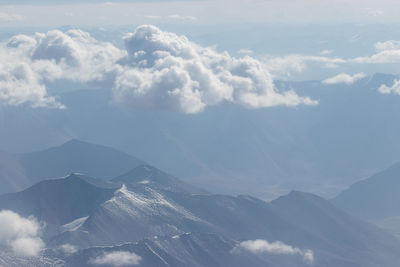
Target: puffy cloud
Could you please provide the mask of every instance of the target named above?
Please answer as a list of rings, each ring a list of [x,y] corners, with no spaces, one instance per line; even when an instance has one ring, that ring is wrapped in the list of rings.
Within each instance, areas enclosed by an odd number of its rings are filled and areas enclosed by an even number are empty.
[[[239,244],[235,249],[236,251],[245,250],[250,252],[254,254],[261,254],[266,253],[270,254],[287,255],[297,255],[302,257],[304,262],[308,264],[314,264],[314,254],[312,250],[303,250],[296,247],[291,246],[279,241],[273,242],[271,243],[265,240],[247,240],[249,241],[244,241]]]
[[[132,252],[120,251],[113,251],[115,252],[105,253],[101,256],[89,260],[89,263],[96,265],[101,265],[106,264],[114,266],[126,266],[137,265],[141,262],[141,257],[136,254]]]
[[[301,97],[292,91],[278,92],[274,85],[271,75],[263,63],[251,57],[236,58],[232,57],[226,52],[220,53],[209,47],[202,47],[190,41],[186,37],[163,31],[153,26],[146,25],[139,27],[131,34],[125,38],[125,43],[128,54],[127,58],[120,62],[125,65],[123,71],[118,74],[114,91],[114,96],[117,101],[140,107],[178,110],[188,113],[194,113],[202,111],[205,107],[225,102],[229,102],[252,108],[268,107],[280,105],[286,105],[293,106],[301,104],[311,105],[318,103],[307,97]]]
[[[182,111],[186,113],[197,113],[212,105],[228,102],[251,108],[269,107],[280,105],[294,106],[302,104],[309,105],[318,103],[307,97],[301,97],[292,91],[279,92],[274,85],[270,72],[265,64],[249,56],[238,58],[231,57],[227,52],[220,53],[212,48],[200,46],[190,41],[186,37],[163,31],[154,26],[144,25],[125,37],[125,50],[119,49],[109,43],[97,41],[87,33],[79,30],[70,30],[64,33],[55,29],[45,34],[37,33],[33,36],[19,35],[13,37],[0,48],[0,55],[3,60],[0,63],[0,101],[12,105],[28,103],[34,106],[64,107],[53,97],[48,95],[46,84],[56,80],[65,80],[97,86],[112,88],[114,102],[127,104],[134,107]]]
[[[63,108],[64,106],[57,102],[56,98],[48,95],[45,83],[56,80],[63,79],[78,82],[106,85],[112,85],[114,79],[113,74],[116,60],[120,58],[123,52],[108,43],[101,43],[92,38],[89,34],[78,30],[71,30],[65,33],[57,30],[47,32],[47,34],[37,33],[33,36],[17,35],[9,39],[7,43],[3,44],[0,48],[0,97],[0,103],[12,105],[19,105],[27,103],[35,107],[52,107]]]
[[[391,93],[395,94],[400,95],[400,80],[394,80],[393,84],[392,86],[382,85],[378,88],[378,91],[383,94],[391,94]]]
[[[39,238],[40,232],[40,225],[34,218],[30,217],[26,218],[22,217],[16,213],[8,210],[0,211],[0,245],[6,246],[12,249],[14,253],[20,256],[37,256],[41,251],[44,247],[44,242]]]
[[[326,84],[338,84],[342,83],[350,85],[351,84],[352,84],[358,80],[362,79],[363,78],[367,76],[363,73],[358,73],[353,75],[345,74],[347,73],[342,73],[333,77],[323,80],[323,83]]]

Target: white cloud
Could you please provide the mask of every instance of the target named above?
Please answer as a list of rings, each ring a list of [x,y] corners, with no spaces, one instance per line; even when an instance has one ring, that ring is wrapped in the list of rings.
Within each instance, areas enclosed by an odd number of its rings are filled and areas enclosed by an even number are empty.
[[[389,41],[382,42],[378,42],[375,44],[375,48],[379,51],[390,50],[400,50],[400,41],[396,40],[387,40]]]
[[[65,33],[55,30],[47,33],[48,34],[37,33],[33,36],[21,35],[14,36],[0,46],[0,98],[0,103],[11,105],[29,104],[34,107],[49,107],[64,108],[62,104],[58,103],[56,98],[47,94],[46,82],[62,79],[78,82],[89,83],[106,86],[111,86],[114,80],[113,73],[116,60],[120,58],[123,52],[108,43],[103,43],[99,42],[93,38],[87,33],[79,30],[70,30]]]
[[[333,53],[333,50],[323,50],[319,53],[323,55],[328,55]]]
[[[79,249],[75,246],[67,243],[68,244],[64,244],[59,247],[59,248],[63,253],[68,255],[69,254],[73,254],[77,252],[78,250]]]
[[[344,65],[365,64],[387,64],[400,63],[400,41],[396,40],[389,40],[387,41],[375,43],[376,53],[369,56],[364,56],[352,58],[329,57],[333,50],[324,50],[320,52],[321,56],[295,54],[278,57],[267,55],[262,58],[264,62],[273,76],[280,79],[290,78],[293,73],[300,73],[304,71],[309,67],[310,63],[316,63],[320,65],[324,68],[337,68]],[[359,35],[355,35],[355,38],[359,38]]]
[[[145,25],[139,27],[131,34],[125,38],[125,44],[129,56],[120,63],[124,65],[124,70],[118,74],[114,91],[115,100],[139,107],[179,110],[188,113],[194,113],[202,111],[208,106],[214,105],[224,102],[229,102],[252,108],[267,107],[281,105],[295,106],[301,104],[316,104],[316,102],[307,97],[301,97],[292,91],[278,92],[273,83],[272,78],[265,64],[251,57],[236,58],[232,57],[226,52],[219,53],[213,48],[199,46],[183,36],[178,36],[173,33],[163,31],[153,26]]]
[[[349,60],[350,63],[373,64],[399,63],[400,61],[400,41],[392,40],[388,40],[390,41],[380,42],[376,42],[375,46],[377,53],[371,56],[359,57]]]
[[[23,20],[24,18],[22,15],[11,13],[0,12],[0,21],[6,22],[10,22],[19,21]]]
[[[378,88],[378,91],[383,94],[391,94],[391,93],[395,94],[400,95],[400,80],[394,80],[393,84],[392,86],[382,85]]]
[[[0,213],[0,245],[6,246],[12,249],[14,253],[20,256],[37,256],[41,251],[44,247],[44,242],[39,238],[40,232],[40,225],[33,217],[25,218],[18,215],[18,214],[8,210],[2,210]]]
[[[270,254],[287,255],[297,255],[302,257],[304,262],[308,264],[314,264],[314,254],[312,250],[303,250],[299,248],[290,246],[279,241],[273,242],[271,243],[265,240],[259,240],[250,240],[241,242],[235,249],[237,250],[243,249],[250,252],[254,254],[261,254],[266,253]]]
[[[357,73],[353,75],[350,75],[345,73],[341,73],[333,77],[323,80],[323,83],[326,84],[338,84],[342,83],[350,85],[351,84],[352,84],[358,80],[362,79],[363,78],[367,76],[363,73]]]
[[[123,251],[113,251],[115,252],[106,253],[93,259],[89,259],[89,263],[96,265],[101,265],[106,264],[114,266],[126,266],[137,265],[141,262],[141,257],[135,254],[135,253]]]
[[[238,53],[241,54],[249,55],[253,53],[253,51],[248,49],[242,49],[238,50]]]
[[[306,70],[308,66],[308,63],[316,63],[320,64],[325,68],[336,68],[340,64],[346,63],[346,60],[341,58],[335,57],[334,58],[323,56],[318,56],[302,55],[294,54],[281,57],[265,56],[263,60],[268,69],[275,77],[282,78],[288,78],[294,73],[300,73]]]
[[[139,27],[132,33],[125,37],[126,50],[121,50],[109,43],[97,41],[87,33],[79,30],[70,30],[65,33],[57,30],[51,31],[45,34],[38,33],[33,36],[19,35],[12,37],[0,50],[2,58],[7,59],[0,62],[0,101],[7,104],[14,105],[29,103],[33,106],[44,106],[63,107],[54,97],[48,95],[46,85],[49,82],[62,79],[80,83],[85,83],[113,89],[113,98],[116,103],[123,103],[134,107],[180,111],[186,113],[197,113],[212,105],[228,102],[251,108],[257,108],[281,105],[294,106],[302,104],[309,105],[318,103],[307,97],[301,97],[292,91],[278,91],[274,85],[270,72],[265,64],[249,56],[238,58],[231,57],[227,52],[218,52],[213,48],[203,47],[189,41],[186,37],[163,31],[154,26],[145,25]]]

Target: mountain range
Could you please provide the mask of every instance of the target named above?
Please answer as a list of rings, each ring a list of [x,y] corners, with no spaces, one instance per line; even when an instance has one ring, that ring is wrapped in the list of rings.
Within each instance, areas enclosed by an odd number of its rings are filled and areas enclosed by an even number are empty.
[[[109,261],[118,256],[130,259],[130,265],[151,266],[311,266],[396,266],[400,259],[400,241],[388,233],[373,225],[351,216],[332,205],[329,201],[312,194],[293,191],[270,202],[246,195],[235,196],[212,194],[184,182],[152,166],[144,164],[135,167],[125,174],[107,180],[94,178],[74,173],[61,178],[43,180],[25,190],[0,196],[0,210],[10,210],[24,216],[34,216],[45,225],[42,236],[47,248],[35,260],[40,265],[50,264],[64,266],[118,265]],[[6,250],[0,253],[0,261],[6,266],[24,266],[23,258],[12,256]],[[68,253],[62,250],[66,245],[72,248]]]

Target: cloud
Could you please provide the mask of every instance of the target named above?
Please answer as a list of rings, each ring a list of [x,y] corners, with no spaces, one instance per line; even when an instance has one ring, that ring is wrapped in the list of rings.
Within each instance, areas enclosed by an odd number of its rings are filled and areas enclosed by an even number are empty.
[[[197,113],[210,106],[224,102],[228,102],[251,108],[269,107],[280,105],[295,106],[301,104],[311,105],[318,103],[307,97],[301,97],[292,91],[278,92],[267,68],[262,62],[248,56],[241,58],[233,58],[226,52],[219,53],[215,49],[198,45],[190,41],[184,36],[179,36],[173,33],[163,31],[153,26],[146,25],[138,27],[133,33],[124,38],[128,57],[120,62],[126,66],[123,71],[118,74],[114,91],[115,100],[134,106],[172,110],[177,110],[187,113]]]
[[[101,256],[89,260],[89,263],[96,265],[101,265],[106,264],[114,266],[126,266],[137,265],[141,262],[141,257],[135,254],[135,253],[123,251],[113,251],[115,252],[106,253]]]
[[[163,31],[152,25],[142,25],[125,37],[125,50],[119,49],[109,43],[98,41],[82,30],[70,30],[64,33],[55,29],[45,34],[37,32],[34,36],[18,35],[13,37],[0,48],[0,55],[6,59],[0,62],[0,102],[12,105],[29,104],[35,107],[63,107],[54,96],[49,96],[46,85],[56,80],[64,80],[112,89],[114,102],[138,108],[143,108],[180,111],[186,113],[199,113],[209,106],[227,102],[250,108],[258,108],[282,105],[290,106],[305,105],[314,105],[318,103],[308,97],[300,97],[293,91],[279,91],[275,86],[271,75],[265,63],[248,56],[237,58],[232,57],[226,52],[217,52],[214,48],[204,47],[190,41],[186,37]]]
[[[37,256],[42,251],[44,247],[44,242],[39,238],[40,232],[40,224],[32,217],[25,218],[18,215],[18,214],[8,210],[2,210],[0,213],[0,245],[6,246],[12,249],[14,253],[20,256]]]
[[[349,63],[373,64],[399,63],[400,61],[400,41],[392,40],[388,40],[390,41],[380,42],[376,42],[375,46],[377,53],[371,56],[359,57],[349,60]]]
[[[323,50],[319,53],[323,55],[328,55],[333,53],[333,50]]]
[[[392,50],[400,50],[400,41],[394,40],[387,40],[389,41],[382,42],[378,42],[375,44],[375,48],[379,51]]]
[[[78,250],[79,249],[75,246],[67,243],[68,244],[64,244],[59,247],[59,248],[64,254],[68,254],[67,255],[76,253]]]
[[[83,83],[90,83],[96,85],[108,86],[112,85],[114,79],[112,75],[116,60],[120,58],[123,52],[108,43],[99,42],[93,38],[88,33],[78,30],[70,30],[65,33],[57,30],[53,30],[45,34],[41,33],[37,33],[33,36],[21,35],[14,36],[0,46],[0,88],[0,104],[17,105],[28,104],[34,107],[44,107],[63,108],[64,106],[58,102],[56,97],[49,95],[46,87],[46,83],[56,80],[66,80]]]
[[[364,56],[352,58],[331,57],[327,56],[332,53],[332,50],[324,50],[320,52],[321,56],[295,54],[277,57],[269,55],[263,56],[263,61],[272,75],[277,78],[285,79],[290,77],[294,73],[300,73],[304,71],[309,67],[310,63],[316,63],[320,65],[324,68],[337,68],[344,65],[365,64],[387,64],[400,63],[400,41],[394,40],[389,40],[387,41],[375,43],[376,53],[369,56]],[[359,38],[358,34],[353,38]]]
[[[338,65],[346,63],[346,60],[338,57],[314,56],[308,55],[304,55],[294,54],[281,57],[266,56],[262,57],[265,64],[274,77],[282,78],[286,78],[290,77],[292,73],[300,73],[306,70],[309,63],[316,63],[320,64],[325,68],[334,68],[338,67]]]
[[[304,262],[308,264],[314,264],[314,254],[312,250],[302,250],[296,247],[291,246],[283,243],[279,241],[273,242],[271,243],[265,240],[259,240],[250,240],[241,242],[235,249],[237,251],[241,249],[248,251],[254,254],[262,254],[264,253],[282,255],[297,255],[302,257]]]
[[[348,85],[352,84],[358,80],[362,79],[363,78],[367,76],[363,73],[358,73],[353,75],[345,74],[347,73],[342,73],[333,77],[323,80],[323,83],[326,84],[338,84],[343,83]]]
[[[23,20],[24,18],[22,15],[11,13],[0,12],[0,21],[6,22],[10,22],[19,21]]]
[[[253,53],[253,51],[248,49],[242,49],[238,50],[238,53],[241,54],[249,55]]]
[[[400,95],[400,80],[394,80],[393,84],[392,86],[382,85],[378,88],[378,91],[383,94],[391,94],[391,93],[395,94]]]

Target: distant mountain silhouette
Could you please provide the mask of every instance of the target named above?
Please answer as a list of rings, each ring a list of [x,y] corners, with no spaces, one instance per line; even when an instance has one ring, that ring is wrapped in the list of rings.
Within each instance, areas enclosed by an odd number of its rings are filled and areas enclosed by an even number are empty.
[[[18,191],[24,189],[41,180],[57,177],[61,177],[73,172],[80,173],[85,173],[86,175],[104,179],[108,179],[126,172],[136,166],[144,164],[141,160],[112,148],[93,144],[73,139],[60,146],[40,151],[21,154],[10,154],[4,153],[0,154],[0,193],[5,193]]]
[[[331,200],[335,205],[351,214],[364,219],[381,219],[396,216],[400,216],[400,163],[398,163],[376,174],[369,178],[360,181],[352,185],[347,189]]]
[[[54,235],[57,234],[57,229],[62,225],[82,217],[89,216],[95,209],[99,205],[113,196],[115,189],[95,186],[92,181],[97,180],[96,184],[104,183],[103,181],[77,174],[71,174],[64,178],[46,180],[42,181],[23,191],[15,193],[11,193],[0,196],[0,210],[6,209],[14,211],[23,216],[27,217],[32,215],[41,221],[46,222],[47,231]]]

